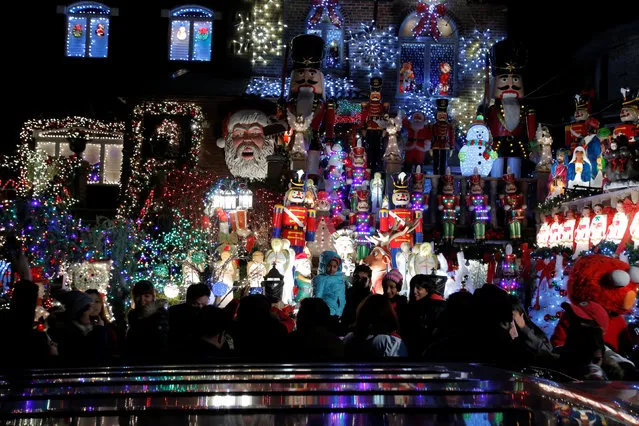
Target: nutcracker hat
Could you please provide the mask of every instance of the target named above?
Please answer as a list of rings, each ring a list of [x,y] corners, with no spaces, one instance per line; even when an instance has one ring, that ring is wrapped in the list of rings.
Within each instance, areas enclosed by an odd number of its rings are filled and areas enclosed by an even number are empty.
[[[424,179],[424,175],[421,170],[421,166],[418,165],[416,168],[416,171],[412,174],[413,186],[418,185],[419,187],[420,183],[423,187]]]
[[[575,96],[575,103],[576,109],[587,109],[589,113],[592,109],[592,104],[594,100],[595,96],[594,90],[590,89],[589,91],[584,90],[580,93]]]
[[[328,192],[324,191],[319,191],[317,195],[317,199],[318,201],[322,201],[329,200],[329,196]]]
[[[493,45],[490,56],[490,62],[492,75],[496,76],[504,74],[522,74],[527,66],[528,56],[527,50],[521,42],[510,39],[505,39]]]
[[[515,183],[515,176],[510,167],[509,168],[508,166],[507,173],[503,175],[503,178],[506,183]]]
[[[370,86],[370,90],[378,92],[381,91],[382,87],[383,81],[381,76],[374,76],[370,78],[369,82]]]
[[[295,171],[293,176],[290,180],[289,189],[296,189],[301,190],[305,189],[306,180],[305,178],[305,174],[303,170],[299,169],[300,170]]]
[[[362,140],[358,140],[357,143],[357,144],[352,150],[352,155],[355,156],[366,156],[366,149],[362,146],[361,141]]]
[[[370,198],[370,191],[368,190],[357,190],[356,193],[357,201],[360,202],[369,202]]]
[[[639,109],[639,89],[621,88],[621,92],[624,98],[622,105],[622,107],[630,107],[635,109]]]
[[[293,38],[291,42],[291,58],[293,62],[293,69],[302,69],[306,68],[319,69],[324,55],[324,40],[319,36],[311,34],[302,34]]]
[[[447,98],[438,98],[437,100],[436,98],[436,103],[437,111],[440,112],[447,112],[448,110],[448,102],[449,102]]]
[[[409,184],[410,178],[405,172],[400,172],[400,173],[392,175],[393,183],[394,188],[396,192],[407,192]]]
[[[469,177],[470,184],[472,185],[481,184],[482,180],[480,175],[479,175],[476,170],[475,173]]]

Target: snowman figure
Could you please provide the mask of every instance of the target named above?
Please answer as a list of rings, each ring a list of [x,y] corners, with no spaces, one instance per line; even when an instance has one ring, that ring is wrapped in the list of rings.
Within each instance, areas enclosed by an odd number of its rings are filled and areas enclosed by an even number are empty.
[[[489,129],[485,124],[482,116],[478,116],[472,123],[467,132],[466,139],[466,143],[461,149],[458,155],[460,161],[461,171],[463,176],[472,176],[476,168],[482,177],[488,176],[491,170],[493,163],[497,157],[497,153],[492,150],[492,136]]]
[[[187,36],[186,27],[184,26],[180,26],[176,34],[176,38],[181,41],[182,41],[186,40]]]

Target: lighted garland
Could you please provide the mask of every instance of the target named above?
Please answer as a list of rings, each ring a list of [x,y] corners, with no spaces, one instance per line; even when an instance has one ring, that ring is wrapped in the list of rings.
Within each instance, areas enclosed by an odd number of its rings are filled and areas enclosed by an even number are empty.
[[[351,56],[347,59],[351,61],[351,67],[373,71],[380,71],[384,68],[395,68],[398,58],[398,39],[392,26],[384,30],[377,29],[374,21],[369,24],[362,23],[359,32],[349,32],[349,37]]]
[[[118,214],[121,217],[132,217],[144,202],[138,198],[150,187],[152,175],[157,172],[171,170],[176,166],[176,160],[172,159],[159,160],[154,158],[143,161],[142,154],[142,147],[144,140],[144,115],[188,116],[191,120],[191,146],[187,155],[177,161],[192,166],[196,166],[200,146],[203,136],[202,124],[204,117],[201,108],[194,103],[166,102],[146,102],[136,106],[133,111],[131,137],[133,144],[133,151],[129,160],[129,164],[131,172],[131,177]]]
[[[33,119],[25,122],[20,132],[20,138],[23,143],[30,143],[34,141],[34,131],[39,130],[71,129],[78,128],[82,128],[90,130],[94,132],[102,132],[106,136],[112,135],[117,133],[122,134],[125,130],[125,126],[123,122],[105,122],[84,117],[76,116],[60,119]]]
[[[281,96],[281,79],[273,77],[252,77],[247,86],[245,93],[248,95],[257,95],[266,98],[276,98]],[[324,74],[325,86],[325,92],[328,98],[348,98],[356,96],[359,92],[351,80],[345,77],[334,77],[329,74]],[[286,77],[284,91],[288,93],[290,85],[290,77]]]
[[[281,20],[281,2],[278,0],[259,0],[254,6],[251,14],[246,16],[238,14],[239,23],[236,29],[238,35],[237,40],[233,40],[238,54],[243,54],[251,52],[251,60],[252,64],[268,65],[267,57],[272,56],[280,56],[282,53],[282,30],[286,27]]]
[[[433,97],[427,94],[419,92],[410,92],[403,96],[402,107],[408,115],[417,112],[423,112],[427,120],[434,123],[436,110],[435,101]]]

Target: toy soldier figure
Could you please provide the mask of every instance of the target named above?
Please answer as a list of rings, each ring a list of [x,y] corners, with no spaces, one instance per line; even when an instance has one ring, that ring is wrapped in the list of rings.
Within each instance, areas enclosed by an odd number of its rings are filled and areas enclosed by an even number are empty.
[[[389,102],[382,103],[381,98],[382,80],[382,76],[374,76],[370,78],[370,93],[368,102],[362,102],[361,107],[361,121],[360,126],[362,130],[362,136],[364,137],[371,167],[378,171],[382,165],[381,163],[383,150],[382,136],[384,129],[380,127],[377,122],[383,119],[385,115],[389,115]]]
[[[633,90],[626,88],[622,88],[621,92],[624,98],[620,114],[621,124],[614,129],[613,136],[622,135],[627,136],[630,147],[639,140],[639,90]]]
[[[433,174],[438,175],[442,174],[446,171],[448,164],[448,158],[451,154],[454,147],[455,137],[454,126],[448,122],[448,98],[441,98],[436,100],[437,108],[436,119],[436,123],[431,125],[433,159]]]
[[[316,210],[304,207],[304,203],[306,196],[304,173],[302,170],[298,170],[293,179],[291,179],[288,190],[285,196],[284,205],[276,205],[274,210],[273,223],[273,238],[280,238],[289,240],[292,249],[297,253],[302,253],[306,243],[315,241],[316,221]]]
[[[483,182],[477,170],[469,179],[470,183],[470,194],[466,196],[466,204],[468,208],[473,214],[473,228],[475,240],[479,242],[485,240],[486,224],[490,218],[488,213],[490,209],[488,196],[484,193],[483,186]]]
[[[515,175],[509,169],[508,172],[503,178],[506,183],[505,194],[500,194],[500,199],[504,209],[509,216],[508,220],[511,239],[521,239],[521,233],[523,221],[525,216],[524,211],[527,207],[524,202],[524,196],[520,193],[515,180]]]
[[[312,130],[312,136],[308,144],[304,139],[304,147],[308,153],[307,174],[318,174],[321,147],[320,140],[320,126],[324,126],[326,142],[330,144],[334,136],[334,127],[336,115],[336,105],[334,100],[326,100],[324,76],[320,69],[324,51],[324,40],[317,35],[307,34],[295,36],[291,43],[291,58],[293,63],[286,115],[290,127],[294,129],[293,142],[296,156],[302,154],[299,150],[300,140],[309,128]]]
[[[450,169],[447,169],[446,175],[442,176],[442,194],[438,196],[438,209],[442,212],[443,240],[447,243],[453,243],[455,236],[455,227],[457,219],[457,214],[460,209],[460,197],[454,193],[454,178],[450,173]]]
[[[356,190],[356,205],[353,213],[350,214],[349,221],[351,227],[355,232],[355,237],[357,245],[357,259],[358,261],[365,258],[368,254],[370,247],[370,241],[366,238],[373,235],[375,231],[375,217],[370,211],[370,191],[366,190]]]
[[[491,69],[494,80],[493,94],[494,104],[489,107],[486,115],[489,128],[493,137],[494,149],[500,157],[493,163],[492,177],[501,177],[504,173],[504,161],[510,167],[515,177],[521,177],[522,159],[527,158],[527,146],[529,141],[535,139],[536,127],[536,117],[534,111],[522,103],[524,92],[524,87],[522,74],[525,70],[527,59],[527,52],[523,46],[508,39],[499,42],[494,45],[491,54]]]

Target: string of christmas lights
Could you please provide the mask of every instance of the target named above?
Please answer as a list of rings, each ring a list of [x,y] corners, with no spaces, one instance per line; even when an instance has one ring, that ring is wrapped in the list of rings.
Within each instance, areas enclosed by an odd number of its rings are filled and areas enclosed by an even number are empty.
[[[237,40],[233,40],[233,44],[236,45],[236,53],[242,55],[251,52],[251,60],[252,64],[268,65],[268,56],[280,56],[282,53],[282,32],[286,25],[282,23],[281,16],[281,2],[277,0],[256,1],[251,13],[247,15],[238,14],[238,18],[239,22],[236,28],[237,36]]]
[[[249,95],[258,95],[265,98],[276,98],[281,96],[281,79],[274,77],[265,77],[252,77],[247,86],[245,93]],[[324,74],[325,86],[325,92],[328,98],[348,98],[356,96],[359,91],[354,85],[352,81],[345,77],[334,77],[329,74]],[[288,93],[290,86],[290,77],[286,77],[284,92]]]
[[[369,24],[363,23],[360,24],[360,30],[356,32],[349,31],[350,50],[351,56],[347,59],[351,62],[351,67],[368,70],[372,73],[382,71],[383,68],[395,68],[398,57],[398,38],[395,34],[395,29],[391,26],[384,30],[377,29],[374,21]]]

